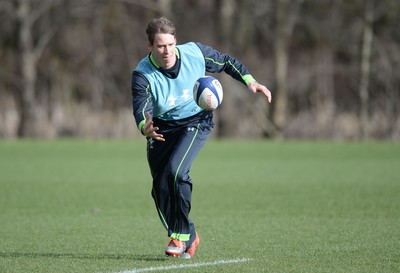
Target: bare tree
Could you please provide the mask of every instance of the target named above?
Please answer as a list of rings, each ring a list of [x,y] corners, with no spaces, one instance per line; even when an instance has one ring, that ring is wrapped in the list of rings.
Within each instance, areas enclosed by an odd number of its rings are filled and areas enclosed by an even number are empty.
[[[363,29],[362,48],[361,71],[361,79],[360,83],[359,92],[361,102],[360,109],[360,129],[361,137],[364,139],[368,138],[369,133],[368,126],[369,115],[368,113],[369,95],[368,90],[369,84],[370,64],[371,54],[371,50],[373,39],[373,31],[372,26],[374,14],[374,4],[373,0],[366,0],[365,9],[365,17]]]
[[[215,0],[213,6],[213,10],[215,14],[213,18],[215,24],[215,28],[213,30],[213,34],[217,43],[219,47],[222,47],[229,51],[230,49],[232,38],[231,34],[233,22],[235,17],[235,0]]]
[[[276,137],[280,138],[283,137],[283,132],[286,121],[287,111],[288,90],[287,89],[287,79],[289,56],[288,48],[290,40],[298,15],[299,8],[304,1],[305,0],[297,0],[293,1],[287,0],[277,0],[276,23],[275,48],[276,88],[276,93],[274,97],[274,104],[273,121],[277,129],[276,132]]]
[[[332,135],[334,117],[336,108],[334,99],[335,83],[334,76],[335,78],[334,48],[335,44],[334,42],[336,34],[337,22],[340,21],[340,15],[338,11],[338,0],[332,0],[330,1],[324,1],[320,3],[321,13],[319,20],[320,27],[317,34],[319,40],[319,44],[315,50],[316,56],[316,63],[314,72],[316,80],[316,86],[315,90],[316,96],[316,118],[318,129],[317,136],[328,138]]]
[[[35,6],[31,5],[35,2],[22,0],[17,0],[16,3],[15,12],[18,28],[18,40],[21,59],[21,75],[22,87],[20,99],[20,115],[19,136],[37,136],[41,133],[37,131],[37,118],[35,89],[37,78],[37,65],[38,61],[41,56],[44,49],[54,33],[54,30],[51,25],[47,30],[38,37],[34,37],[33,29],[35,22],[53,6],[56,4],[56,1],[50,0],[40,2]]]

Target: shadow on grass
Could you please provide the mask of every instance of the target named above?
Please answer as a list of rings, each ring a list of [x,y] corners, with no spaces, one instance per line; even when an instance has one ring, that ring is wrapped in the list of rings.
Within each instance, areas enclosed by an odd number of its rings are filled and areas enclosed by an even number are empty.
[[[56,259],[60,258],[71,259],[85,259],[100,260],[104,259],[117,260],[126,260],[147,261],[162,261],[167,260],[167,257],[158,256],[152,255],[144,255],[122,254],[90,254],[68,253],[34,253],[12,252],[5,253],[0,251],[0,257],[7,258],[18,258],[22,257],[31,258],[52,258]]]

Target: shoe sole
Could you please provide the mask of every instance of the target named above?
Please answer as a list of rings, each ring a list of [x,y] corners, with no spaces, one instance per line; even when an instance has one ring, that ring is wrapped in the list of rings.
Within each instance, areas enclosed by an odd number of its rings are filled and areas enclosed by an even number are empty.
[[[166,255],[175,257],[179,257],[182,256],[183,253],[175,252],[165,251]]]
[[[175,249],[168,249],[168,247],[165,251],[166,255],[178,257],[182,255],[184,252],[183,250],[179,248]]]
[[[192,258],[190,254],[185,252],[186,253],[184,253],[178,258],[185,259],[191,259]]]

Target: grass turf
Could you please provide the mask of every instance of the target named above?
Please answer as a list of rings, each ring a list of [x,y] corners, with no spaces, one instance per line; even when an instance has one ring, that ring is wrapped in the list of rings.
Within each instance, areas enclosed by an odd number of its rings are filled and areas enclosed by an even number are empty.
[[[239,140],[210,140],[194,163],[191,174],[194,184],[192,216],[201,237],[201,244],[194,259],[186,260],[165,257],[163,253],[167,240],[150,196],[151,181],[145,157],[145,143],[141,141],[74,140],[36,141],[27,140],[11,141],[1,140],[0,146],[0,272],[118,272],[127,270],[185,265],[198,266],[188,269],[175,269],[170,271],[214,272],[399,272],[400,266],[400,145],[395,143],[278,142]],[[253,259],[247,262],[224,264],[200,264],[244,258]]]

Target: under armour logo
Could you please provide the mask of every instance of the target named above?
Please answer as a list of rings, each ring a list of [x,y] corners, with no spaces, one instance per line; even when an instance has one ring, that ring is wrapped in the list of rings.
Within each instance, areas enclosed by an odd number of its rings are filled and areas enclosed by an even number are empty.
[[[173,106],[176,104],[176,100],[179,98],[176,98],[172,95],[171,94],[168,98],[169,104],[169,106]]]
[[[184,91],[183,89],[183,93],[182,97],[185,101],[189,99],[191,96],[189,92],[189,89],[185,89]]]
[[[187,130],[188,132],[192,131],[193,133],[195,130],[195,128],[193,127],[188,127]]]
[[[189,89],[185,89],[181,92],[184,93],[180,96],[178,96],[176,97],[171,94],[168,98],[169,106],[174,106],[180,103],[182,103],[182,99],[184,101],[186,101],[191,98],[192,98],[191,93],[190,95]]]

